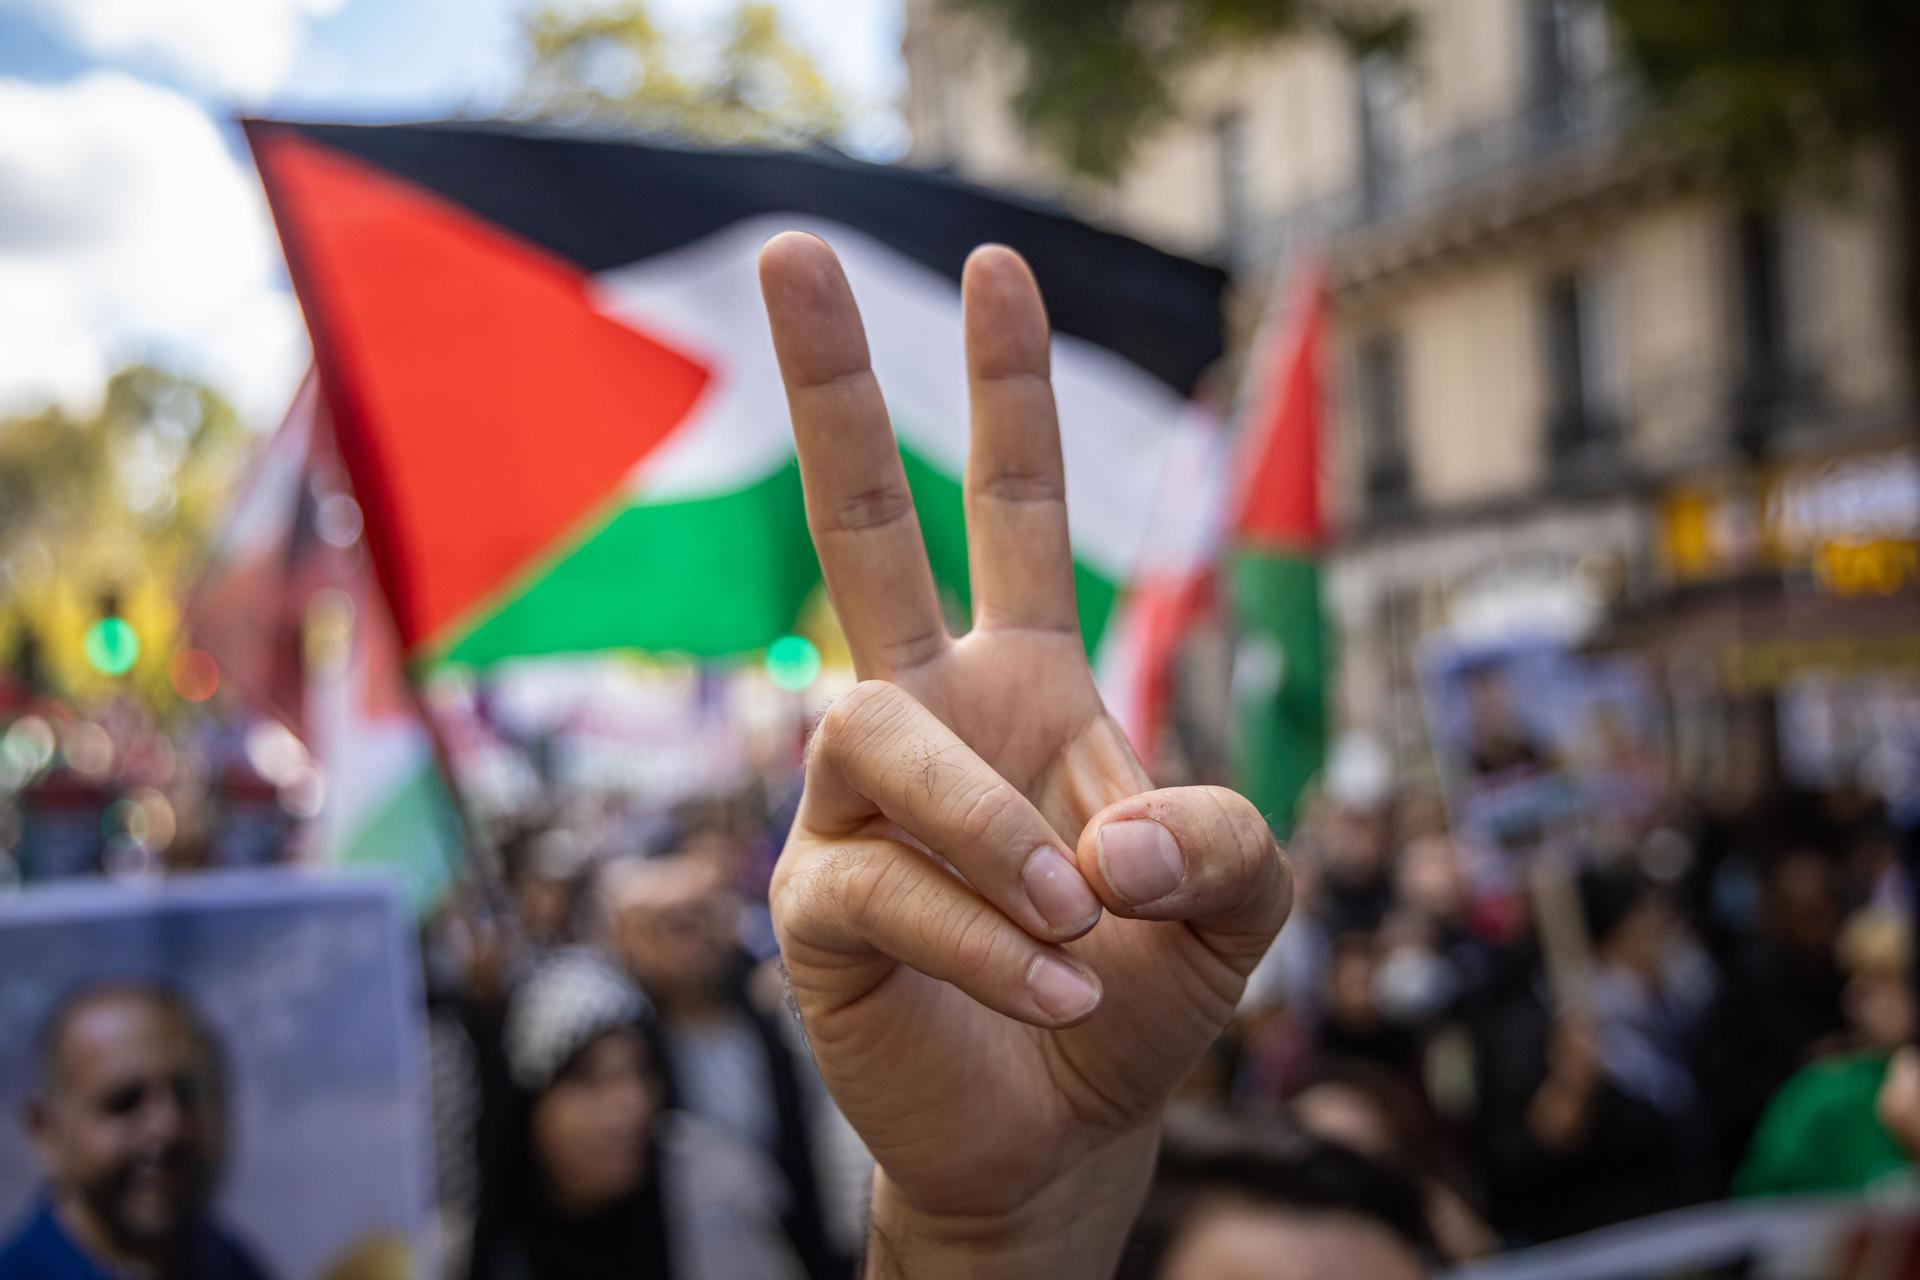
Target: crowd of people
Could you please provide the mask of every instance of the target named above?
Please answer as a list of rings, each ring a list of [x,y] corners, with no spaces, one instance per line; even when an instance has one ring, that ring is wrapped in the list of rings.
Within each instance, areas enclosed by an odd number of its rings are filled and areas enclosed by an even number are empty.
[[[1254,803],[1224,788],[1150,782],[1096,692],[1077,626],[1059,458],[1043,456],[1053,411],[1029,396],[1049,350],[1037,286],[1007,249],[976,252],[965,284],[976,392],[969,517],[977,626],[961,641],[947,634],[891,436],[846,281],[821,241],[789,234],[770,242],[761,263],[823,570],[864,682],[826,710],[807,759],[808,780],[683,805],[664,823],[564,794],[485,841],[475,875],[423,928],[439,1216],[449,1274],[479,1279],[849,1277],[867,1252],[872,1275],[1124,1276],[1144,1280],[1403,1280],[1500,1251],[1733,1195],[1868,1191],[1908,1179],[1920,1138],[1909,840],[1864,791],[1667,798],[1627,825],[1562,785],[1501,679],[1468,672],[1476,784],[1535,795],[1492,840],[1433,793],[1342,786],[1337,768],[1291,826],[1291,878]],[[145,1231],[147,1255],[181,1259],[199,1242],[247,1276],[252,1262],[201,1229],[221,1132],[212,1038],[165,992],[123,989],[58,1007],[45,1035],[35,1138],[47,1159],[58,1239]],[[120,1084],[93,1088],[90,1063],[106,1051],[131,1055]]]
[[[1236,1249],[1272,1276],[1273,1233],[1301,1232],[1290,1253],[1375,1248],[1409,1274],[1729,1195],[1861,1191],[1905,1178],[1920,1140],[1920,1062],[1914,1062],[1910,885],[1886,816],[1861,796],[1797,796],[1738,811],[1677,811],[1632,847],[1570,859],[1564,874],[1527,877],[1450,831],[1437,796],[1409,791],[1358,802],[1326,794],[1311,804],[1289,844],[1297,891],[1290,923],[1251,980],[1235,1021],[1180,1094],[1154,1191],[1127,1253],[1128,1276],[1229,1276]],[[493,914],[467,903],[428,930],[443,1214],[475,1277],[603,1275],[644,1262],[666,1275],[847,1276],[862,1251],[871,1163],[823,1089],[783,989],[765,898],[789,815],[757,793],[687,806],[641,849],[582,837],[563,822],[529,823],[503,842],[506,899]],[[1544,917],[1559,909],[1577,917],[1558,942]]]

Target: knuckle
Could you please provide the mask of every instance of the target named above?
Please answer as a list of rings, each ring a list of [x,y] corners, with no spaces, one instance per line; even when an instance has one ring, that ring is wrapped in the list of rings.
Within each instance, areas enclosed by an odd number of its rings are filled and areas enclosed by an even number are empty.
[[[991,919],[978,912],[967,912],[954,908],[948,912],[943,948],[953,968],[953,978],[962,983],[983,979],[996,968],[1004,948],[997,930]]]
[[[834,890],[852,928],[861,937],[869,936],[899,910],[911,893],[911,878],[902,874],[898,862],[888,858],[865,858],[837,874]]]
[[[880,530],[912,518],[913,506],[911,495],[904,483],[890,482],[857,490],[840,496],[833,501],[828,515],[829,529],[840,532],[856,532]]]
[[[840,758],[876,734],[886,735],[890,725],[897,723],[904,710],[900,704],[904,695],[899,688],[885,681],[869,679],[861,682],[828,705],[815,730],[810,752],[831,759]]]
[[[995,837],[1004,833],[1011,836],[1009,828],[1018,824],[1025,801],[1011,785],[1002,779],[997,779],[974,787],[958,817],[957,827],[962,837],[973,843],[987,845],[996,844]]]
[[[1037,469],[1003,470],[985,479],[978,490],[980,496],[1005,505],[1022,505],[1063,502],[1065,498],[1064,478],[1055,472]]]
[[[777,926],[786,931],[806,931],[820,928],[844,913],[849,884],[858,880],[863,866],[868,861],[849,849],[838,845],[822,848],[800,863],[784,857],[777,866],[769,888],[770,908]]]

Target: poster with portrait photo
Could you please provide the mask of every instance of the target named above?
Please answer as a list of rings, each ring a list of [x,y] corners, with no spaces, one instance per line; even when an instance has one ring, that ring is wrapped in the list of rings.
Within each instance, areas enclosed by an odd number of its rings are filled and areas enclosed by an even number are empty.
[[[1490,848],[1512,853],[1529,852],[1566,830],[1577,817],[1579,798],[1563,751],[1569,655],[1563,643],[1553,638],[1521,638],[1499,643],[1459,644],[1437,639],[1423,652],[1420,673],[1431,743],[1453,821],[1461,831]]]
[[[1455,823],[1491,848],[1523,853],[1574,830],[1631,829],[1653,816],[1664,793],[1667,770],[1664,723],[1654,679],[1644,660],[1632,655],[1583,653],[1552,636],[1467,645],[1434,643],[1424,655],[1421,673],[1433,749]]]
[[[417,949],[403,901],[389,881],[260,871],[225,873],[138,887],[96,882],[34,888],[0,899],[0,1275],[12,1258],[57,1256],[68,1248],[91,1260],[121,1239],[131,1250],[189,1252],[201,1276],[325,1280],[431,1274],[431,1153]],[[89,1233],[110,1243],[88,1249]]]
[[[1602,823],[1636,827],[1656,817],[1666,792],[1669,769],[1666,722],[1654,674],[1645,658],[1631,654],[1580,654],[1561,664],[1566,686],[1559,698],[1564,756],[1587,813]]]

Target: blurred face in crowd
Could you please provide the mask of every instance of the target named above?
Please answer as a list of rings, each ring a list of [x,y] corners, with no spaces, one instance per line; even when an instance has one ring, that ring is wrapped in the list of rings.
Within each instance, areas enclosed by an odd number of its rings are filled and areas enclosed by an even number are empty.
[[[745,843],[726,831],[717,829],[701,829],[689,835],[676,852],[681,856],[706,860],[714,866],[722,884],[732,885],[737,879],[748,854]]]
[[[1832,871],[1818,853],[1802,851],[1785,856],[1774,868],[1768,880],[1766,924],[1774,939],[1796,953],[1825,958],[1833,943],[1839,925]]]
[[[1359,1088],[1336,1081],[1325,1081],[1301,1091],[1294,1099],[1292,1108],[1295,1119],[1307,1133],[1377,1160],[1391,1160],[1397,1153],[1397,1142],[1391,1121],[1372,1097]]]
[[[637,1190],[644,1175],[647,1136],[656,1105],[645,1045],[635,1033],[614,1030],[601,1036],[578,1053],[535,1103],[531,1121],[534,1153],[556,1206],[581,1216],[608,1207]]]
[[[1414,839],[1402,852],[1397,869],[1397,888],[1400,901],[1432,920],[1448,920],[1462,909],[1465,899],[1465,887],[1455,848],[1445,836],[1432,835]]]
[[[1197,1212],[1170,1249],[1160,1271],[1160,1280],[1418,1280],[1427,1274],[1414,1252],[1385,1227],[1358,1216],[1339,1212],[1303,1212],[1243,1201],[1223,1199]]]
[[[1657,894],[1647,894],[1615,928],[1601,949],[1609,962],[1633,973],[1651,985],[1658,985],[1666,977],[1666,964],[1674,923],[1670,906]]]
[[[1848,1018],[1856,1037],[1865,1047],[1882,1052],[1890,1052],[1913,1041],[1915,1029],[1915,1013],[1911,984],[1903,973],[1866,972],[1852,978],[1845,989],[1845,1005]]]
[[[80,1232],[113,1249],[135,1253],[165,1250],[206,1208],[216,1181],[224,1137],[214,1053],[184,1009],[156,994],[127,989],[87,997],[66,1015],[50,1048],[45,1095],[29,1107],[29,1128],[60,1205],[79,1220]]]
[[[723,869],[715,860],[694,854],[681,854],[622,866],[608,881],[608,905],[616,948],[629,971],[668,1011],[713,998],[733,956],[739,907],[723,880]]]
[[[531,873],[521,878],[514,888],[517,913],[527,937],[538,943],[555,942],[565,937],[571,906],[570,884],[564,880]]]
[[[1377,811],[1345,807],[1336,812],[1328,827],[1327,872],[1332,879],[1350,885],[1370,883],[1383,874],[1387,841],[1385,816]]]
[[[526,937],[537,945],[552,945],[566,941],[572,931],[575,888],[580,861],[578,845],[572,832],[557,828],[542,833],[533,842],[512,884],[516,912]]]
[[[1913,966],[1912,930],[1904,915],[1882,908],[1866,908],[1856,913],[1839,933],[1835,950],[1841,966],[1850,975],[1844,994],[1846,1014],[1855,1039],[1866,1047],[1889,1052],[1913,1040],[1915,1027],[1915,1010],[1911,977]]]
[[[1378,964],[1376,944],[1371,936],[1361,933],[1348,933],[1335,939],[1328,975],[1328,1014],[1334,1022],[1351,1027],[1371,1026],[1379,1018],[1375,996],[1375,980]]]

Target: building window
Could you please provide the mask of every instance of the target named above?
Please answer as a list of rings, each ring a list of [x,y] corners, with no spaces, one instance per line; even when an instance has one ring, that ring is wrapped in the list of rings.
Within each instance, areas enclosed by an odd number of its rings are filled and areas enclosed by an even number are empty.
[[[1356,62],[1356,131],[1359,145],[1360,185],[1364,214],[1370,218],[1390,214],[1398,204],[1401,152],[1399,135],[1400,117],[1407,92],[1405,67],[1398,57],[1388,52],[1374,52]]]
[[[1784,237],[1780,219],[1772,210],[1748,209],[1737,218],[1733,236],[1735,323],[1738,363],[1733,410],[1735,441],[1748,448],[1762,445],[1777,428],[1791,390],[1791,363],[1788,345]]]
[[[1395,336],[1382,334],[1365,339],[1358,351],[1355,387],[1355,410],[1360,432],[1364,495],[1369,506],[1390,506],[1408,497],[1411,477],[1408,465],[1400,346]]]
[[[1215,123],[1215,133],[1220,240],[1222,254],[1229,262],[1238,263],[1247,260],[1249,248],[1250,216],[1246,125],[1243,113],[1237,110],[1222,114]]]
[[[1546,436],[1550,457],[1555,464],[1588,463],[1614,454],[1619,443],[1617,425],[1608,393],[1602,344],[1603,334],[1597,284],[1588,273],[1568,273],[1548,279],[1543,290],[1543,330],[1546,352],[1547,404]]]
[[[1608,36],[1603,9],[1591,0],[1529,0],[1526,7],[1529,116],[1530,130],[1536,142],[1553,145],[1579,130],[1607,61]]]

